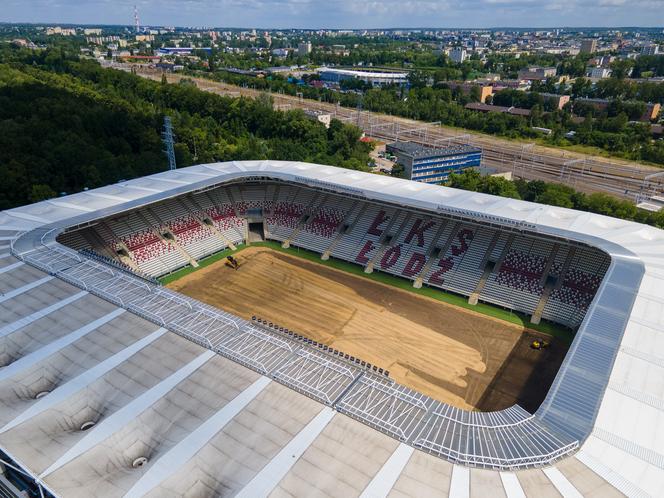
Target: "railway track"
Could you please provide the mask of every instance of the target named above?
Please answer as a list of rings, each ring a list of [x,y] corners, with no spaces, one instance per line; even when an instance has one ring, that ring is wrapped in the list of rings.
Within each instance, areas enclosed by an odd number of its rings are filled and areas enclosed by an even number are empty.
[[[446,144],[468,144],[481,148],[483,153],[483,166],[494,169],[498,172],[511,172],[514,177],[529,180],[540,180],[564,184],[586,193],[601,192],[636,202],[647,200],[664,193],[664,169],[626,161],[618,161],[549,148],[530,143],[517,143],[482,135],[442,127],[439,123],[426,123],[399,117],[341,107],[337,104],[315,101],[287,95],[271,93],[276,108],[282,110],[298,108],[327,112],[344,122],[354,124],[363,129],[367,136],[383,141],[408,140],[430,146],[440,146]],[[240,87],[201,78],[193,78],[199,89],[222,95],[256,97],[262,92],[250,88]],[[160,80],[163,73],[159,71],[141,70],[136,74],[151,79]],[[176,82],[187,76],[166,73],[167,81]]]

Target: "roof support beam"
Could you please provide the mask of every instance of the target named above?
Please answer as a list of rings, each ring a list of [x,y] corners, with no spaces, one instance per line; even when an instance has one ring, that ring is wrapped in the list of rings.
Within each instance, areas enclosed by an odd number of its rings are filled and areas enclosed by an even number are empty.
[[[123,407],[100,422],[39,476],[43,478],[60,468],[120,430],[136,418],[209,360],[217,354],[212,351],[205,351],[193,360],[139,396]]]
[[[578,491],[562,473],[555,467],[550,467],[542,470],[560,494],[565,498],[583,498],[582,494]]]
[[[64,336],[11,363],[4,368],[0,370],[0,381],[8,378],[18,373],[27,369],[42,360],[63,349],[74,342],[124,313],[124,309],[119,308]]]
[[[301,431],[237,494],[235,498],[252,498],[260,496],[267,496],[278,484],[302,455],[325,428],[335,415],[335,410],[325,406]]]
[[[6,325],[0,329],[0,337],[6,336],[48,315],[53,312],[58,310],[89,294],[87,291],[81,291],[71,296],[39,310],[10,324]]]
[[[137,498],[145,495],[178,470],[187,462],[237,415],[243,409],[270,384],[271,380],[265,376],[261,377],[243,391],[195,430],[187,436],[156,461],[134,485],[125,496],[125,498]]]
[[[26,264],[21,261],[19,261],[1,268],[0,269],[0,274],[8,272],[20,267]]]
[[[359,498],[382,498],[387,497],[407,464],[415,449],[401,442],[393,453],[383,465],[366,487]]]
[[[31,405],[19,415],[0,429],[1,434],[40,414],[52,407],[64,401],[81,390],[85,388],[122,363],[139,351],[160,337],[168,331],[163,328],[161,328],[103,361],[97,365],[65,383]]]
[[[49,276],[41,278],[17,288],[7,292],[7,293],[0,295],[0,303],[4,302],[15,297],[24,293],[49,281],[55,277]]]

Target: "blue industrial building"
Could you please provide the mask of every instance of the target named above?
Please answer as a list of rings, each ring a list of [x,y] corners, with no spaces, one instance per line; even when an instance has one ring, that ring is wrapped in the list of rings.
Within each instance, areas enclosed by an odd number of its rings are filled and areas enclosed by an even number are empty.
[[[386,151],[395,155],[398,163],[404,167],[407,178],[415,181],[427,183],[439,183],[447,180],[450,173],[456,173],[466,169],[480,166],[482,153],[481,149],[467,145],[456,145],[439,148],[426,147],[412,142],[396,142],[387,145]]]

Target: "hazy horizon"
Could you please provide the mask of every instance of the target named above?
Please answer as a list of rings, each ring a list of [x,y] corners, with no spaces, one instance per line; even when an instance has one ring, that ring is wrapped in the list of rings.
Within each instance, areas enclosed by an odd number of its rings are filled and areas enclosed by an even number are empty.
[[[95,0],[87,3],[76,0],[6,0],[7,4],[0,15],[0,22],[15,23],[125,25],[133,25],[134,3],[138,6],[141,25],[192,27],[192,26],[275,29],[483,29],[510,28],[516,29],[535,28],[622,28],[629,27],[658,28],[664,25],[664,11],[661,0],[552,0],[546,4],[532,0],[413,0],[407,1],[393,0],[357,2],[350,0],[159,0]]]

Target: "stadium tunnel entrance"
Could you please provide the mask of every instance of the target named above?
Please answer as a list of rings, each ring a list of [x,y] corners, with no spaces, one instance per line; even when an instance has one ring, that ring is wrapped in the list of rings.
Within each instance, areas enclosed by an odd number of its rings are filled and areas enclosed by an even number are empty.
[[[248,243],[259,242],[263,242],[265,239],[265,229],[264,224],[261,220],[261,222],[250,222],[248,225]]]

